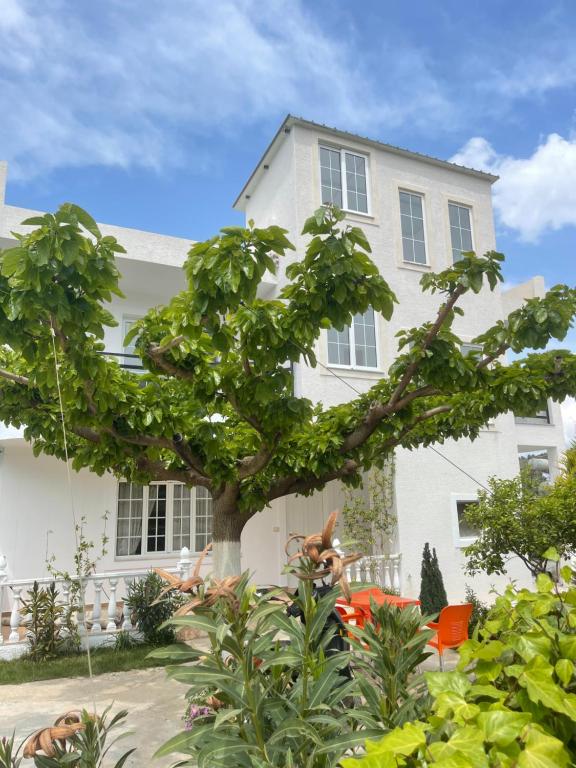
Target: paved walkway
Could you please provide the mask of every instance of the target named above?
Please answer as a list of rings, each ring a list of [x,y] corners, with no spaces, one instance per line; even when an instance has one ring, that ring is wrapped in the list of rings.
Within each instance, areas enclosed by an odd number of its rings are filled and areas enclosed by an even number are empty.
[[[113,712],[126,708],[129,712],[125,729],[134,732],[119,742],[111,753],[118,757],[126,750],[136,745],[138,749],[125,765],[132,768],[150,766],[154,768],[166,768],[175,762],[175,756],[152,760],[152,756],[158,747],[181,730],[183,725],[181,720],[185,707],[184,695],[188,686],[167,679],[165,670],[161,668],[104,674],[96,676],[92,687],[86,678],[57,679],[17,685],[0,685],[0,736],[8,736],[15,730],[18,742],[35,730],[52,725],[56,717],[68,710],[82,708],[92,711],[94,698],[98,712],[113,702]]]
[[[162,744],[181,730],[187,686],[168,679],[164,669],[155,669],[103,674],[94,678],[93,687],[86,678],[57,679],[17,685],[0,685],[0,736],[8,736],[15,730],[18,742],[35,730],[51,725],[57,716],[71,709],[85,708],[92,711],[94,698],[98,712],[113,702],[113,712],[126,708],[129,713],[125,729],[134,732],[119,743],[111,753],[117,757],[128,748],[135,746],[139,749],[125,765],[132,768],[148,766],[155,768],[166,768],[174,763],[176,755],[152,761],[152,755]],[[435,653],[422,666],[422,670],[438,670],[438,659]],[[455,653],[447,652],[445,669],[453,669],[458,658]]]

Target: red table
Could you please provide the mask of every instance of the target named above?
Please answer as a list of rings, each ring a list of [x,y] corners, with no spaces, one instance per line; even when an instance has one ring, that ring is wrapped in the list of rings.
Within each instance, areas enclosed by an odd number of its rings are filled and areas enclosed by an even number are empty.
[[[370,617],[370,606],[371,598],[378,605],[386,604],[394,605],[400,608],[404,608],[410,605],[420,605],[420,601],[416,599],[387,594],[376,588],[370,588],[352,594],[351,599],[349,603],[342,598],[337,599],[337,603],[349,605],[355,609],[359,609],[365,613],[367,617]]]

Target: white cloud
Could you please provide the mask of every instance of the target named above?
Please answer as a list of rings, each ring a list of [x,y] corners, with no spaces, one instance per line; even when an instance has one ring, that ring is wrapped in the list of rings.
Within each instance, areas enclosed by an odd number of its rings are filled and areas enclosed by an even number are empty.
[[[553,132],[539,145],[530,157],[522,158],[499,154],[485,138],[473,137],[451,158],[452,162],[499,174],[500,180],[494,185],[494,205],[500,220],[504,225],[518,232],[523,241],[536,242],[546,231],[559,229],[567,225],[576,226],[576,135],[566,139]]]
[[[290,111],[361,132],[397,126],[409,121],[411,125],[442,124],[446,119],[455,120],[455,114],[418,50],[396,44],[381,47],[386,74],[377,80],[358,61],[353,31],[349,30],[338,39],[328,36],[302,0],[218,0],[173,0],[169,3],[154,3],[143,0],[105,1],[94,5],[65,0],[4,0],[0,22],[0,46],[3,72],[0,82],[0,153],[11,162],[11,178],[24,178],[56,167],[97,164],[123,166],[162,167],[186,162],[194,168],[206,162],[195,150],[196,140],[216,132],[229,137],[238,129]]]

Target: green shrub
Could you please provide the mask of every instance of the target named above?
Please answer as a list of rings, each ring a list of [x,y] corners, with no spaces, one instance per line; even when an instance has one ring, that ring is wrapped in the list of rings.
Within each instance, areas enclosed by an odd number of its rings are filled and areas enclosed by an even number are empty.
[[[13,734],[11,738],[4,737],[0,738],[0,768],[19,768],[22,762],[23,758],[18,756],[23,745],[15,749],[15,739]]]
[[[80,646],[80,641],[77,626],[73,620],[73,612],[69,607],[58,602],[59,593],[53,581],[48,587],[41,587],[35,581],[33,587],[29,592],[27,599],[22,599],[21,612],[22,622],[26,630],[26,637],[30,647],[27,656],[33,661],[45,661],[65,653],[76,652]]]
[[[423,554],[421,572],[421,588],[419,597],[423,614],[436,617],[443,608],[448,605],[446,593],[435,548],[430,553],[430,548],[427,542],[424,547]]]
[[[469,635],[472,636],[477,627],[482,627],[486,619],[490,609],[484,602],[480,600],[472,588],[468,585],[466,585],[465,592],[465,598],[466,602],[472,604],[473,608],[469,623]]]
[[[480,638],[467,641],[461,648],[458,669],[452,672],[426,673],[428,689],[434,700],[432,714],[425,720],[416,720],[392,731],[379,742],[367,744],[368,755],[358,759],[346,758],[341,761],[344,768],[354,768],[358,763],[364,768],[395,768],[400,765],[418,768],[435,765],[453,768],[472,766],[491,768],[564,768],[576,765],[576,588],[571,582],[575,572],[567,566],[560,570],[564,582],[571,585],[563,592],[546,573],[538,575],[535,590],[516,590],[512,585],[497,600],[479,634]],[[558,559],[557,554],[549,551],[545,555],[547,559]]]
[[[173,626],[163,626],[166,621],[171,618],[176,610],[182,603],[182,596],[172,592],[160,597],[165,585],[162,579],[155,572],[149,572],[143,579],[134,581],[130,584],[125,604],[131,612],[132,619],[143,636],[145,642],[154,645],[168,644],[175,641],[175,632]]]

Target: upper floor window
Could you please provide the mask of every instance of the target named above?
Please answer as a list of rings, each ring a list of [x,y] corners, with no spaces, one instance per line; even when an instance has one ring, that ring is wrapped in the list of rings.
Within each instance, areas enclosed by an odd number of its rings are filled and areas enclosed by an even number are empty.
[[[400,204],[402,237],[403,257],[404,261],[416,264],[427,264],[426,253],[423,203],[423,199],[421,195],[400,190]]]
[[[189,488],[179,483],[156,483],[146,486],[121,481],[118,486],[118,501],[116,535],[116,556],[126,556],[178,552],[185,546],[194,552],[201,552],[212,539],[212,497],[204,487]]]
[[[463,253],[473,251],[470,208],[454,203],[449,203],[449,215],[453,261],[456,262],[462,258]]]
[[[542,409],[536,411],[532,414],[525,416],[520,416],[516,415],[515,418],[516,423],[521,424],[538,425],[543,424],[548,425],[552,423],[551,421],[548,403],[546,403]]]
[[[322,204],[332,204],[349,211],[368,213],[367,170],[367,158],[344,150],[320,147],[321,195]]]
[[[370,308],[364,315],[354,315],[352,324],[339,331],[331,328],[328,332],[328,364],[357,368],[369,368],[374,369],[378,367],[378,359],[376,335],[376,323],[374,311]]]

